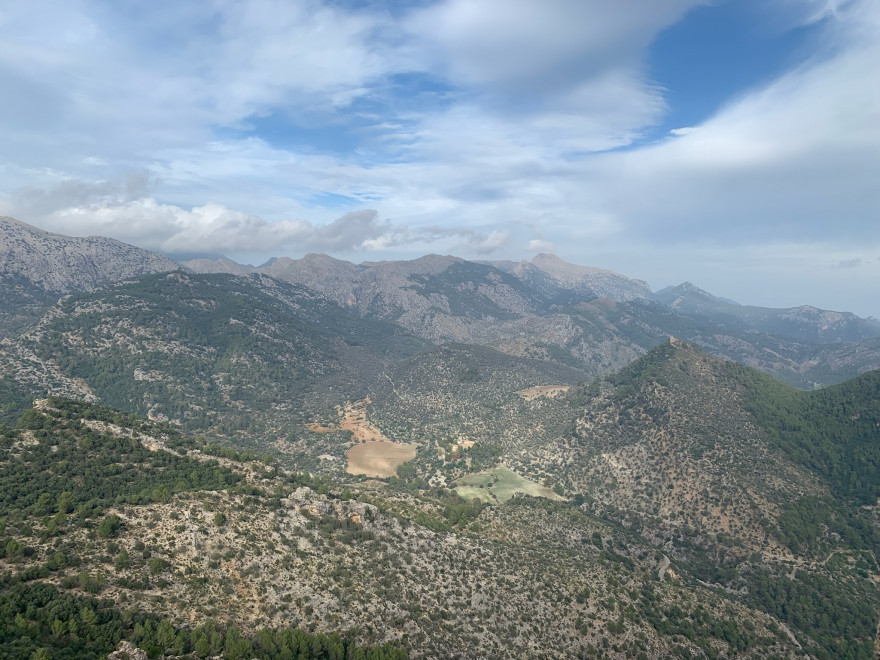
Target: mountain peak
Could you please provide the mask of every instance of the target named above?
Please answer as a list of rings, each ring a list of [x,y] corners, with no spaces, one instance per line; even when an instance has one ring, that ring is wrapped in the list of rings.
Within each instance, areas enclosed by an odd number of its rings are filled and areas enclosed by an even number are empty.
[[[523,262],[514,270],[514,274],[526,272],[530,268],[536,269],[563,287],[578,290],[588,290],[597,296],[603,296],[616,301],[624,301],[649,298],[650,288],[646,282],[629,278],[609,270],[570,263],[551,253],[542,253],[535,256],[531,262]]]
[[[722,313],[728,314],[735,313],[732,308],[740,307],[739,303],[728,299],[718,297],[686,280],[679,285],[666,287],[653,294],[653,299],[679,311],[703,314]]]
[[[533,258],[531,263],[545,272],[552,275],[558,279],[582,278],[585,276],[599,273],[612,274],[616,274],[611,271],[594,267],[584,266],[565,261],[557,255],[552,253],[540,253]]]
[[[162,255],[108,238],[98,236],[74,237],[47,232],[13,218],[0,217],[0,271],[23,277],[45,291],[59,293],[94,289],[102,285],[141,275],[179,270],[180,264]]]

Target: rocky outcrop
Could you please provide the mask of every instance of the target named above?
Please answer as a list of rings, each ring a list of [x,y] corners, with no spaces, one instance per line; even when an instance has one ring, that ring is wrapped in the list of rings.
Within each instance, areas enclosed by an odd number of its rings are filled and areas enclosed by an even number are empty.
[[[8,279],[19,281],[23,279],[44,291],[61,294],[77,291],[90,291],[107,284],[146,274],[166,272],[180,269],[180,265],[167,257],[108,238],[96,236],[84,237],[72,237],[44,231],[9,217],[0,217],[0,283]]]

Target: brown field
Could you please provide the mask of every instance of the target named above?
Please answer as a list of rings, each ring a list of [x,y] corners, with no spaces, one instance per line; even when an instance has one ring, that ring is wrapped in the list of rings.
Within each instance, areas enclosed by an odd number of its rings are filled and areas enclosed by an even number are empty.
[[[413,444],[401,444],[384,441],[371,441],[352,446],[346,453],[348,458],[347,473],[352,474],[361,474],[371,477],[389,477],[395,475],[397,466],[415,458],[417,445]]]
[[[311,423],[306,426],[309,431],[320,433],[329,433],[337,430],[350,431],[355,442],[389,442],[388,438],[383,435],[381,431],[369,422],[366,417],[366,406],[372,402],[367,398],[353,403],[350,402],[341,407],[337,405],[337,412],[339,419],[338,424],[324,425],[317,423]]]
[[[525,389],[516,392],[520,397],[527,401],[531,401],[542,396],[549,397],[554,397],[569,390],[571,386],[565,385],[551,385],[549,386],[538,386]]]
[[[379,429],[372,425],[366,418],[366,406],[372,402],[367,398],[363,400],[353,403],[347,403],[339,412],[340,417],[339,428],[344,431],[351,431],[354,441],[363,442],[389,442]]]

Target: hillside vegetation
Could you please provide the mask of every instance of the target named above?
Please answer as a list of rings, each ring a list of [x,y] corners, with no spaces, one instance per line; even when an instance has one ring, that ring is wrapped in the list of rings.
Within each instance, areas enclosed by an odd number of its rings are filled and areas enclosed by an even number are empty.
[[[93,478],[113,465],[139,471],[142,479],[100,479],[107,487],[98,495],[85,480],[60,481],[61,495],[50,477],[31,482],[46,484],[28,498],[10,498],[4,508],[4,572],[0,606],[4,624],[21,632],[0,637],[7,653],[42,648],[82,651],[69,657],[94,657],[125,638],[159,654],[193,652],[200,658],[222,647],[226,657],[285,657],[269,651],[306,640],[316,657],[345,657],[313,650],[349,648],[343,639],[378,648],[362,657],[403,657],[386,644],[406,647],[412,657],[528,656],[535,657],[622,654],[632,657],[667,657],[673,653],[716,656],[736,650],[740,655],[793,657],[797,651],[785,634],[733,599],[694,584],[657,578],[658,557],[647,543],[566,503],[514,498],[507,505],[477,510],[477,517],[461,517],[461,501],[449,491],[436,490],[414,497],[391,487],[328,488],[263,463],[214,458],[195,442],[113,411],[52,399],[24,417],[19,428],[5,432],[6,466],[16,473],[40,468],[54,474],[87,439],[94,443]],[[167,487],[167,465],[189,468],[189,486]],[[147,456],[131,442],[164,442]]]
[[[0,219],[0,229],[16,237],[0,275],[0,406],[0,657],[96,658],[113,650],[153,658],[616,658],[873,658],[880,653],[880,370],[876,321],[809,307],[775,311],[738,305],[686,285],[653,295],[646,283],[542,254],[531,262],[478,263],[433,254],[413,261],[352,264],[321,255],[276,260],[254,270],[225,260],[192,262],[204,275],[107,239],[69,239]],[[93,248],[108,257],[106,265],[80,253]]]

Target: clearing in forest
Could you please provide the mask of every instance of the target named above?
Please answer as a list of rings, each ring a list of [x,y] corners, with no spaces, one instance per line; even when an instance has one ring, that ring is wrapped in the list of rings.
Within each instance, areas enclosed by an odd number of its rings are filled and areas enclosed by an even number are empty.
[[[346,452],[348,459],[347,473],[355,475],[362,474],[371,477],[387,477],[394,476],[398,466],[414,458],[416,454],[417,445],[394,443],[387,441],[372,441],[354,445]]]
[[[523,477],[504,466],[499,466],[490,470],[465,476],[458,480],[456,491],[458,495],[468,500],[476,498],[488,503],[504,503],[518,493],[555,500],[563,499],[550,489]]]
[[[566,392],[570,389],[570,385],[548,385],[546,386],[538,386],[524,389],[516,392],[520,397],[527,401],[531,401],[541,397],[555,397],[562,393]]]
[[[366,418],[366,406],[372,402],[368,397],[360,401],[347,403],[343,406],[336,407],[339,420],[337,424],[323,425],[316,423],[311,423],[307,425],[308,430],[319,433],[328,433],[338,430],[351,432],[353,440],[360,442],[391,442]]]

